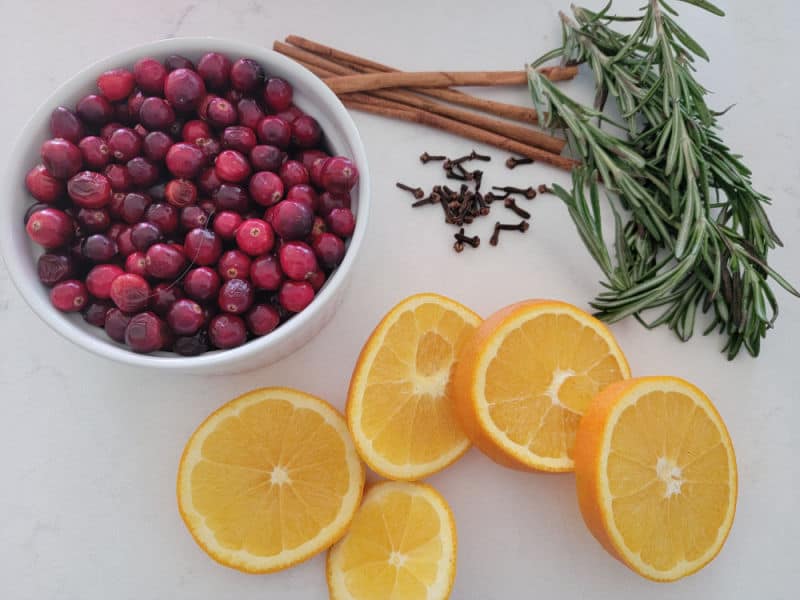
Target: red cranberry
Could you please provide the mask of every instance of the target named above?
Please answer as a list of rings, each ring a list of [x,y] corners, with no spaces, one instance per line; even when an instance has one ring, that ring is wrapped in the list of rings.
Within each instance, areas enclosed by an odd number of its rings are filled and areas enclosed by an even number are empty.
[[[246,219],[239,227],[236,234],[236,242],[238,247],[244,252],[252,256],[256,256],[266,253],[272,249],[274,242],[274,236],[273,231],[270,225],[264,221],[259,219]]]
[[[212,134],[210,127],[206,122],[198,119],[188,121],[183,125],[181,135],[184,142],[192,144],[196,144],[197,140],[203,138],[210,138]]]
[[[132,192],[124,195],[119,209],[119,215],[121,219],[130,224],[134,224],[142,220],[147,209],[151,205],[151,200],[147,195],[137,192]]]
[[[110,289],[110,297],[120,310],[127,312],[137,312],[145,309],[148,303],[151,290],[149,285],[143,277],[130,273],[125,273],[113,279]]]
[[[200,148],[204,155],[208,160],[208,162],[212,162],[221,151],[222,147],[218,140],[215,138],[199,138],[195,144]]]
[[[119,128],[113,132],[108,141],[108,146],[114,158],[120,162],[126,162],[138,155],[142,149],[142,138],[130,128]]]
[[[133,72],[136,84],[141,90],[148,94],[159,95],[163,93],[164,84],[167,74],[166,68],[154,58],[147,57],[139,59],[134,65]]]
[[[82,244],[82,252],[85,257],[91,261],[97,263],[105,263],[110,261],[117,255],[118,249],[117,243],[106,235],[100,234],[94,234],[87,237]]]
[[[228,83],[231,70],[231,62],[225,55],[215,52],[209,52],[201,57],[197,64],[197,72],[202,78],[209,89],[222,89],[226,87]]]
[[[110,202],[112,192],[110,183],[107,177],[99,173],[91,171],[82,171],[69,179],[67,186],[68,194],[75,204],[83,208],[100,208],[106,205]]]
[[[146,265],[146,257],[144,252],[138,251],[129,254],[125,260],[125,271],[129,273],[133,273],[144,277],[148,276]]]
[[[84,164],[91,169],[98,170],[102,169],[111,161],[110,149],[106,142],[103,138],[96,136],[87,136],[80,141],[78,146],[81,151]]]
[[[341,238],[331,233],[321,233],[313,242],[313,246],[314,252],[321,265],[326,269],[331,270],[338,266],[344,256],[345,250],[345,245]]]
[[[183,288],[187,296],[199,302],[206,302],[217,296],[221,283],[218,273],[214,270],[208,267],[201,267],[190,270],[183,279]]]
[[[309,235],[313,226],[314,214],[310,207],[303,203],[291,200],[286,200],[277,204],[272,215],[272,226],[276,234],[281,237],[284,241],[303,239]]]
[[[288,82],[281,78],[274,77],[268,79],[264,91],[264,100],[269,109],[274,112],[285,111],[291,106],[293,94],[292,86]]]
[[[88,292],[83,282],[76,280],[66,280],[56,284],[51,290],[50,297],[51,301],[54,307],[63,312],[75,312],[79,311],[85,306],[89,299]]]
[[[120,343],[124,343],[125,339],[124,336],[125,330],[131,318],[131,316],[116,308],[110,308],[107,312],[104,327],[107,334],[114,340]]]
[[[54,138],[43,143],[41,147],[41,158],[48,172],[54,177],[61,179],[68,179],[77,173],[81,168],[83,160],[81,151],[74,143],[62,138]]]
[[[170,55],[165,59],[164,64],[165,68],[169,71],[173,71],[177,69],[189,69],[194,70],[194,64],[188,59],[182,56],[178,55]]]
[[[271,291],[277,291],[284,280],[284,276],[278,258],[273,254],[267,254],[259,257],[253,260],[249,270],[249,275],[252,282],[256,289]]]
[[[114,131],[125,126],[119,122],[109,122],[101,128],[99,132],[102,139],[107,142],[109,138],[110,138]]]
[[[305,281],[285,281],[282,285],[278,294],[278,300],[281,306],[287,311],[296,313],[301,311],[307,307],[314,298],[315,293],[311,284]]]
[[[321,193],[318,212],[321,216],[326,217],[333,210],[337,208],[351,208],[351,199],[349,193],[345,192],[341,193],[337,192],[326,192]]]
[[[113,264],[102,264],[94,267],[90,270],[86,277],[86,285],[90,294],[96,298],[107,299],[111,297],[111,287],[114,280],[126,272],[120,267]]]
[[[154,131],[147,134],[144,139],[142,144],[142,148],[144,156],[151,161],[156,162],[164,160],[169,149],[174,143],[171,137],[165,133],[160,131]]]
[[[180,336],[176,338],[173,347],[173,351],[183,356],[196,356],[205,353],[210,349],[207,331],[202,329],[192,336]]]
[[[40,281],[45,285],[50,287],[64,280],[74,277],[75,269],[74,261],[68,256],[62,254],[47,253],[40,255],[37,261],[37,274]]]
[[[269,115],[260,120],[256,128],[256,133],[260,143],[275,146],[281,149],[286,149],[290,143],[291,137],[291,126],[285,121],[275,116]]]
[[[324,272],[320,269],[307,278],[307,280],[311,285],[316,294],[321,289],[324,284],[326,280],[326,276]]]
[[[171,234],[177,230],[179,222],[178,210],[172,205],[164,203],[154,203],[147,208],[145,216],[146,220],[156,226],[165,234]]]
[[[32,214],[26,225],[26,230],[31,240],[40,245],[49,249],[63,246],[72,240],[74,233],[73,221],[67,214],[60,210],[53,208],[44,208]]]
[[[275,205],[268,207],[265,211],[263,216],[263,220],[271,225],[272,225],[273,216],[274,214],[276,205]]]
[[[238,113],[234,105],[224,98],[218,97],[214,97],[208,103],[206,107],[206,115],[209,122],[218,127],[225,127],[230,126],[236,123],[238,119]]]
[[[140,113],[142,105],[147,96],[137,89],[127,100],[128,112],[131,117],[134,121],[139,121],[141,117]]]
[[[173,305],[184,298],[185,296],[180,287],[173,283],[158,283],[153,289],[150,301],[150,306],[151,310],[161,317],[165,317]]]
[[[308,150],[304,150],[298,153],[296,157],[306,168],[311,173],[312,168],[316,161],[328,159],[329,155],[323,151],[316,149],[312,149]]]
[[[197,179],[197,185],[200,191],[204,194],[212,195],[218,190],[222,183],[217,176],[214,168],[211,167],[204,170]]]
[[[166,315],[167,323],[174,333],[181,336],[187,336],[194,335],[204,324],[204,316],[202,308],[197,302],[189,299],[182,299],[176,301],[169,309]]]
[[[250,92],[256,89],[264,80],[264,70],[258,62],[248,58],[240,58],[233,63],[230,70],[230,80],[231,84],[234,89],[244,93]]]
[[[243,213],[248,210],[249,203],[249,199],[246,192],[239,186],[225,183],[219,186],[214,195],[214,199],[219,210],[225,210]]]
[[[194,178],[199,174],[206,162],[206,157],[200,148],[194,144],[182,143],[175,143],[168,151],[166,157],[166,165],[168,169],[175,177],[186,178]]]
[[[172,106],[164,99],[153,96],[144,99],[138,113],[142,125],[149,130],[166,130],[175,120],[175,113]]]
[[[269,145],[256,145],[250,152],[249,157],[255,171],[266,171],[277,172],[286,157],[285,153],[277,147]]]
[[[98,327],[104,327],[107,313],[112,307],[109,302],[101,300],[93,300],[88,303],[83,311],[82,315],[85,321],[91,325]]]
[[[127,168],[122,165],[112,164],[107,166],[103,172],[109,181],[113,192],[127,192],[134,185]]]
[[[252,129],[244,126],[229,126],[223,132],[221,138],[221,144],[223,148],[239,151],[244,154],[248,154],[257,144],[256,136]]]
[[[309,169],[309,173],[312,184],[319,189],[324,189],[322,178],[322,174],[327,163],[330,159],[330,157],[319,157],[314,159]]]
[[[162,239],[162,232],[157,226],[149,222],[141,222],[131,226],[131,241],[136,250],[143,252]]]
[[[207,266],[216,264],[222,253],[222,241],[211,231],[198,227],[188,232],[184,241],[185,252],[189,260],[194,263],[203,266]]]
[[[300,184],[290,187],[286,195],[286,200],[290,200],[302,203],[309,207],[314,212],[318,211],[319,203],[319,196],[310,185],[304,184]]]
[[[291,124],[298,118],[304,114],[303,111],[296,106],[292,104],[285,110],[276,112],[276,116],[284,120],[288,123]]]
[[[117,244],[119,254],[125,258],[136,251],[131,239],[131,227],[127,227],[121,231],[115,240]]]
[[[262,336],[274,330],[278,325],[280,321],[280,316],[278,312],[274,307],[264,304],[259,304],[252,307],[245,317],[245,321],[250,332],[256,336]]]
[[[208,220],[208,213],[198,205],[191,205],[180,210],[180,224],[183,229],[188,231],[197,228],[204,228]]]
[[[284,194],[284,185],[280,177],[274,173],[267,171],[262,171],[254,174],[250,180],[248,189],[253,200],[257,203],[263,206],[270,206],[279,202],[282,198]]]
[[[224,253],[220,258],[217,264],[218,271],[223,280],[226,281],[233,279],[246,279],[250,276],[251,264],[251,260],[248,255],[238,250],[231,250]]]
[[[81,208],[76,215],[76,219],[84,231],[92,233],[98,233],[106,231],[109,227],[111,223],[110,215],[107,209],[103,208],[92,209],[88,208]]]
[[[326,218],[326,222],[330,231],[338,236],[342,238],[350,237],[353,233],[355,226],[355,219],[352,211],[348,208],[336,208],[330,211]]]
[[[243,181],[250,175],[251,171],[249,163],[243,154],[234,150],[224,150],[217,158],[215,162],[215,168],[218,178],[223,181],[237,183]]]
[[[67,107],[59,106],[52,111],[50,121],[50,129],[51,133],[54,138],[62,138],[76,144],[85,136],[85,130],[83,124],[75,113]]]
[[[117,68],[102,73],[98,78],[96,83],[98,88],[105,98],[113,102],[121,100],[128,97],[133,91],[135,84],[134,74],[129,70],[122,68]]]
[[[241,314],[247,311],[252,305],[254,297],[254,293],[252,285],[248,281],[241,279],[232,279],[225,282],[221,287],[218,298],[218,304],[223,311],[234,314]]]
[[[156,243],[147,250],[146,255],[146,266],[148,274],[153,277],[160,279],[174,279],[179,275],[185,264],[186,260],[185,254],[171,244]]]
[[[62,181],[54,177],[49,173],[44,165],[39,164],[33,167],[27,174],[25,180],[26,187],[33,197],[39,201],[44,203],[51,204],[57,201],[64,193],[66,188]]]
[[[221,349],[227,349],[242,345],[246,342],[247,336],[247,330],[243,319],[235,315],[229,314],[221,314],[213,317],[209,325],[209,337],[212,345]]]
[[[112,106],[106,98],[100,95],[90,94],[81,99],[76,106],[76,114],[86,123],[93,126],[101,126],[110,121],[113,117],[114,111]]]
[[[289,160],[284,163],[281,166],[278,173],[284,184],[287,189],[297,185],[309,184],[310,177],[307,169],[299,161]]]
[[[348,192],[355,186],[358,181],[359,175],[356,167],[351,160],[345,157],[338,156],[333,157],[326,161],[321,175],[323,187],[330,192]]]
[[[321,139],[322,131],[317,121],[312,117],[308,115],[299,116],[291,125],[292,131],[292,141],[297,147],[304,148],[312,148],[318,145]]]
[[[168,203],[176,207],[181,208],[196,203],[198,195],[196,186],[190,181],[186,179],[174,179],[166,183],[165,196]]]
[[[222,239],[227,241],[234,239],[236,231],[243,220],[241,216],[237,213],[232,211],[221,211],[215,215],[212,228],[215,233]]]
[[[125,343],[134,351],[140,353],[148,353],[156,351],[164,347],[166,338],[165,333],[165,323],[157,316],[151,312],[142,312],[132,317],[125,330]]]
[[[278,254],[282,271],[291,279],[298,281],[302,281],[308,279],[318,268],[318,264],[314,252],[310,246],[303,242],[297,241],[289,241],[281,246]]]
[[[242,98],[237,104],[237,110],[239,123],[244,126],[254,129],[256,128],[260,120],[265,116],[263,111],[257,102],[251,98]]]
[[[133,184],[143,187],[149,187],[157,182],[159,175],[159,170],[157,166],[143,157],[137,156],[126,163],[127,170]]]
[[[201,77],[195,72],[186,68],[178,68],[170,72],[165,79],[164,92],[166,98],[177,110],[186,111],[196,108],[206,91],[204,83]]]

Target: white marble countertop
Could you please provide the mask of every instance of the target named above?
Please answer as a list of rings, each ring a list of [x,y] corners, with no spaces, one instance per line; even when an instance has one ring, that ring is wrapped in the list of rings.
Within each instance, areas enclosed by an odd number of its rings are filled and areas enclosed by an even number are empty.
[[[557,297],[586,307],[601,274],[585,251],[563,206],[553,197],[536,200],[533,228],[525,237],[505,238],[500,246],[455,256],[440,218],[407,208],[407,197],[393,187],[397,178],[427,186],[435,182],[435,169],[421,169],[417,157],[422,150],[458,154],[473,148],[470,142],[410,125],[355,113],[371,161],[374,202],[372,221],[352,284],[336,317],[311,344],[278,364],[234,377],[157,377],[90,356],[53,333],[28,309],[0,265],[0,566],[0,599],[314,599],[326,597],[323,555],[287,571],[265,576],[248,576],[215,564],[193,543],[178,514],[175,499],[176,466],[185,441],[199,422],[219,404],[257,385],[298,386],[343,407],[350,372],[363,341],[384,312],[400,298],[425,289],[448,294],[484,314],[524,297]],[[711,396],[728,424],[737,452],[740,475],[738,514],[730,537],[719,557],[705,570],[676,584],[657,585],[637,577],[607,555],[584,528],[574,496],[574,477],[524,474],[500,468],[473,449],[456,465],[430,479],[452,505],[458,525],[459,557],[453,599],[578,598],[788,599],[795,596],[799,542],[800,373],[796,343],[800,337],[800,302],[778,290],[782,313],[756,361],[744,354],[732,363],[719,354],[720,338],[700,336],[683,345],[668,330],[647,331],[631,320],[613,326],[636,374],[674,374],[695,382]],[[2,158],[34,107],[64,79],[96,59],[143,41],[182,35],[211,35],[265,45],[292,32],[408,69],[513,69],[555,45],[559,36],[555,10],[567,7],[567,0],[505,2],[470,1],[388,3],[311,0],[295,2],[152,0],[119,3],[97,0],[0,2],[2,9]],[[796,32],[800,26],[800,8],[789,0],[725,1],[729,16],[721,20],[680,4],[686,26],[705,45],[713,63],[699,65],[701,79],[714,93],[715,106],[737,105],[723,120],[726,140],[745,155],[757,186],[775,200],[769,212],[787,247],[773,253],[771,263],[797,285],[800,281],[800,172]],[[538,164],[509,173],[501,164],[504,153],[492,151],[497,160],[487,170],[487,178],[528,185],[565,177]],[[525,104],[525,91],[503,91],[494,96]],[[473,228],[488,240],[492,219]],[[625,0],[619,7],[638,6],[642,0]]]

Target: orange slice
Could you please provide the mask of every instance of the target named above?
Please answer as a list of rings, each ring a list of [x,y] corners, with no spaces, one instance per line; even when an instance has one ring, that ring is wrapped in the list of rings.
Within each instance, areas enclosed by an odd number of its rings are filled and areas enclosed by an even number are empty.
[[[227,566],[247,572],[262,573],[280,570],[302,561],[327,548],[343,535],[358,506],[363,489],[365,474],[341,414],[320,398],[286,388],[264,388],[251,391],[225,404],[205,420],[189,439],[180,462],[177,484],[179,510],[193,538],[212,558]]]
[[[475,445],[498,463],[515,468],[551,471],[569,471],[573,469],[573,447],[578,422],[595,394],[608,384],[630,376],[627,361],[609,329],[590,315],[571,305],[559,301],[542,300],[521,302],[502,309],[484,321],[465,345],[454,375],[453,392],[456,413],[465,431]]]
[[[642,377],[614,384],[601,392],[589,408],[578,429],[575,452],[577,490],[581,512],[591,532],[610,553],[639,574],[656,581],[673,581],[701,569],[718,554],[732,526],[737,499],[737,471],[733,446],[723,421],[707,396],[690,383],[674,377]]]
[[[454,582],[457,546],[455,525],[451,510],[438,492],[428,485],[408,482],[382,482],[369,489],[348,533],[329,551],[327,563],[327,579],[331,600],[442,600],[448,598]]]
[[[367,341],[357,361],[349,389],[346,412],[349,427],[360,455],[374,471],[390,479],[413,480],[423,478],[453,463],[468,450],[469,441],[455,420],[449,389],[452,369],[463,344],[481,321],[478,315],[455,301],[435,294],[419,294],[406,299],[393,308],[378,325]]]

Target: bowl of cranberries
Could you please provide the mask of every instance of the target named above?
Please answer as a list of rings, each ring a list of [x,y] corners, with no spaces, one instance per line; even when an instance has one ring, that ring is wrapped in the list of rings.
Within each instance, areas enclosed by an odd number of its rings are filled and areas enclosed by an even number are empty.
[[[60,87],[38,110],[23,130],[12,156],[5,196],[0,243],[11,277],[32,309],[60,334],[96,354],[125,363],[182,372],[221,373],[241,371],[276,361],[307,343],[331,317],[339,303],[364,236],[369,204],[368,170],[362,141],[346,109],[320,79],[286,57],[256,46],[209,38],[186,38],[160,41],[134,48],[93,64]]]

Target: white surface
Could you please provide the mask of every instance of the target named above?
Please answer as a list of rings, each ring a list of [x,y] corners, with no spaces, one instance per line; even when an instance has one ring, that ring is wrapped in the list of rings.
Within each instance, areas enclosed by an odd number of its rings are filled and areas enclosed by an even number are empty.
[[[175,468],[184,443],[197,424],[222,402],[257,385],[291,385],[325,397],[342,408],[352,365],[367,334],[392,303],[417,290],[441,291],[486,314],[521,297],[559,297],[584,306],[597,289],[598,270],[585,252],[563,207],[553,197],[536,199],[533,228],[525,237],[504,236],[500,247],[455,255],[450,249],[449,232],[433,209],[410,210],[408,196],[392,188],[397,179],[428,186],[438,180],[437,167],[422,168],[416,158],[422,150],[455,154],[470,150],[473,144],[421,128],[355,114],[372,166],[374,202],[371,227],[343,307],[315,341],[277,365],[247,374],[215,378],[153,375],[98,359],[63,340],[36,318],[0,271],[0,392],[0,474],[0,597],[11,599],[325,599],[323,555],[284,573],[250,577],[214,564],[192,541],[178,516],[174,496]],[[659,585],[640,579],[608,556],[584,529],[574,497],[574,477],[523,474],[498,467],[474,450],[445,472],[429,479],[451,503],[457,520],[460,555],[453,599],[580,598],[788,599],[796,597],[797,556],[800,551],[798,436],[800,303],[780,290],[781,316],[756,361],[743,354],[732,364],[717,352],[721,339],[700,337],[682,345],[668,330],[646,331],[632,320],[613,326],[636,374],[670,373],[694,381],[712,397],[728,425],[736,447],[740,472],[739,511],[726,547],[708,568],[680,583]],[[381,8],[374,2],[200,2],[149,0],[112,4],[102,0],[59,2],[2,0],[3,154],[33,108],[63,80],[93,60],[143,41],[174,35],[225,35],[264,44],[294,32],[404,68],[512,68],[550,48],[558,39],[555,11],[568,1],[510,3],[502,9],[487,1],[397,3]],[[796,284],[800,282],[800,232],[796,40],[800,10],[788,0],[722,2],[730,15],[722,21],[681,5],[685,23],[712,55],[712,65],[700,64],[701,80],[716,93],[715,105],[738,104],[724,119],[726,140],[744,153],[759,188],[775,198],[770,213],[788,248],[773,253],[772,263]],[[537,184],[564,176],[540,165],[507,172],[493,149],[496,160],[487,170],[487,181]],[[472,228],[486,240],[494,217]],[[525,103],[523,90],[494,94]]]

